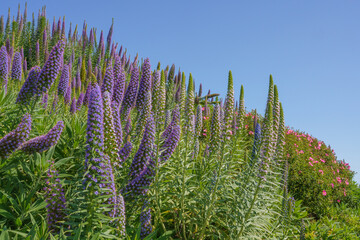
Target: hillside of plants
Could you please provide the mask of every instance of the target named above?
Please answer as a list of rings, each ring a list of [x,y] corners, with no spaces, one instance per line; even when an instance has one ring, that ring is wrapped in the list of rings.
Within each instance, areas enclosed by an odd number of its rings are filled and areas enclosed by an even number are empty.
[[[328,144],[307,133],[286,126],[286,114],[281,103],[281,92],[271,76],[263,81],[269,87],[264,109],[246,110],[246,92],[241,85],[239,100],[234,98],[233,80],[231,71],[224,78],[227,82],[227,95],[222,96],[212,91],[203,94],[202,84],[195,86],[192,74],[183,72],[179,66],[166,66],[138,56],[130,56],[125,47],[113,40],[114,22],[107,33],[88,25],[74,26],[65,17],[47,19],[45,6],[38,13],[29,15],[26,8],[14,14],[10,11],[0,17],[0,240],[21,239],[198,239],[360,239],[360,188],[353,180],[354,173],[346,162],[337,158],[335,152]]]

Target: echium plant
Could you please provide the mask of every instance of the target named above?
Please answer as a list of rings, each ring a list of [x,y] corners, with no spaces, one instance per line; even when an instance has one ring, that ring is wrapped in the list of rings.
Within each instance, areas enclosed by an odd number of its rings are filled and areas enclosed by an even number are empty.
[[[113,166],[117,166],[118,164],[117,162],[119,157],[118,152],[119,151],[118,147],[118,143],[116,135],[114,123],[113,112],[111,105],[111,97],[110,93],[107,91],[103,93],[103,98],[104,120],[103,119],[104,126],[104,153],[108,155],[110,158],[111,163]]]
[[[36,82],[38,75],[39,74],[41,70],[40,67],[36,66],[35,66],[33,67],[32,67],[28,75],[28,76],[19,92],[18,96],[16,100],[16,103],[21,104],[29,104],[30,100],[34,95],[36,92]]]
[[[139,134],[141,134],[142,133],[144,129],[148,119],[152,113],[152,107],[151,92],[147,92],[145,98],[144,105],[143,103],[142,108],[139,113],[139,116],[136,128],[136,132]]]
[[[101,89],[102,93],[106,93],[104,92],[108,91],[112,97],[114,86],[114,75],[112,66],[111,65],[106,68],[106,70],[105,77],[104,77]]]
[[[155,121],[157,120],[158,108],[158,103],[160,100],[160,71],[158,70],[156,71],[154,71],[152,79],[152,94],[153,104],[152,108],[154,115]]]
[[[21,54],[18,52],[17,51],[14,55],[13,64],[12,63],[11,74],[11,79],[17,81],[21,81],[22,77],[22,61]]]
[[[130,180],[132,180],[136,178],[146,167],[152,157],[155,137],[155,133],[154,120],[152,116],[150,116],[147,121],[147,122],[142,140],[138,149],[131,164],[129,174]]]
[[[276,144],[277,141],[278,133],[280,121],[280,104],[279,99],[277,86],[275,84],[274,86],[274,92],[273,109],[273,125],[275,136],[274,134],[274,139],[273,139]]]
[[[143,109],[143,106],[145,103],[146,94],[151,91],[151,67],[149,58],[146,58],[144,62],[142,70],[140,83],[136,101],[136,108],[139,110]]]
[[[244,89],[242,84],[241,87],[240,94],[239,107],[237,115],[237,126],[239,129],[243,129],[244,127],[245,114],[246,114],[245,110],[244,93]]]
[[[178,105],[177,104],[173,110],[172,115],[172,119],[171,121],[165,129],[163,133],[162,134],[162,138],[164,139],[168,138],[172,131],[175,126],[179,125],[180,121],[180,110]]]
[[[20,150],[28,154],[34,153],[36,152],[40,153],[49,149],[57,143],[60,137],[64,127],[64,125],[63,121],[59,121],[47,134],[33,138],[26,142],[21,145]]]
[[[2,46],[0,49],[0,82],[5,90],[6,92],[8,79],[9,67],[9,61],[7,51],[5,46]]]
[[[278,161],[283,161],[284,155],[285,134],[285,132],[286,130],[284,120],[284,115],[282,105],[280,102],[280,118],[279,125],[277,142],[276,149],[276,154],[275,159]]]
[[[30,114],[25,114],[17,128],[3,137],[0,141],[0,158],[5,158],[7,157],[17,149],[29,136],[29,134],[31,130],[31,126],[32,120]]]
[[[121,60],[119,56],[116,56],[115,58],[114,71],[114,89],[112,99],[112,101],[116,103],[118,109],[120,106],[124,96],[125,86],[125,73],[123,68],[121,64]]]
[[[123,121],[125,118],[126,120],[129,115],[131,109],[134,105],[135,103],[138,86],[139,76],[139,71],[137,66],[135,65],[133,68],[131,75],[131,78],[125,93],[122,104],[121,109],[121,114]]]
[[[69,65],[64,65],[63,69],[62,70],[58,86],[58,95],[64,97],[66,92],[69,85],[69,80]]]
[[[61,64],[62,59],[63,61],[63,55],[65,47],[65,40],[61,39],[53,48],[48,58],[39,75],[38,76],[36,86],[37,84],[37,94],[41,95],[42,93],[47,92],[55,80],[60,70]]]
[[[220,146],[221,127],[220,124],[221,119],[220,118],[220,105],[218,104],[216,104],[213,110],[213,111],[210,128],[210,133],[209,152],[210,152],[214,154],[217,152]]]
[[[185,116],[185,132],[188,136],[189,133],[193,134],[194,122],[194,87],[192,74],[190,73],[188,85],[187,96],[185,108],[186,115]]]
[[[228,82],[228,87],[225,105],[224,108],[224,125],[223,132],[227,137],[231,137],[229,136],[232,135],[231,129],[233,117],[234,101],[234,97],[233,80],[232,73],[233,72],[229,71]]]
[[[58,177],[58,172],[55,167],[53,160],[47,172],[47,177],[45,181],[46,184],[44,188],[45,194],[45,200],[47,204],[46,206],[47,214],[47,219],[46,217],[48,227],[50,231],[55,232],[59,232],[59,229],[62,225],[62,221],[64,221],[66,216],[65,210],[66,208],[66,201],[65,196],[64,189]]]
[[[181,130],[180,127],[179,123],[173,127],[170,134],[169,134],[164,142],[160,148],[162,151],[160,157],[160,161],[158,162],[162,163],[166,162],[171,156],[175,150],[177,146],[180,139]]]

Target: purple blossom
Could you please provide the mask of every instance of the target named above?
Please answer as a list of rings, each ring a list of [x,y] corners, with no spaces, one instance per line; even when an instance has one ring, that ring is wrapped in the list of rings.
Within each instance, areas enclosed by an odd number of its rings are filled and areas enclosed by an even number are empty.
[[[54,166],[54,162],[52,162],[47,172],[47,177],[45,181],[46,185],[44,188],[45,194],[45,200],[47,203],[46,210],[47,208],[47,224],[50,231],[57,231],[58,227],[63,223],[59,223],[65,220],[65,216],[66,202],[64,190],[61,183],[58,177],[58,172]]]
[[[61,39],[53,48],[47,60],[38,77],[37,82],[37,93],[40,94],[47,91],[53,83],[55,80],[57,76],[61,66],[62,55],[63,55],[65,47],[65,43],[64,39]]]
[[[58,95],[61,96],[65,96],[67,89],[69,85],[69,65],[64,65],[59,82],[58,87]]]
[[[114,120],[114,125],[116,140],[118,149],[120,149],[123,141],[121,120],[120,113],[118,105],[114,102],[112,102],[112,112]]]
[[[9,68],[9,63],[7,51],[5,46],[2,46],[0,49],[0,80],[6,91],[7,87],[8,78]]]
[[[25,114],[20,123],[15,130],[14,130],[3,137],[0,141],[0,157],[5,158],[7,157],[19,147],[29,136],[29,134],[31,130],[31,126],[32,120],[30,114]]]
[[[135,179],[145,168],[148,164],[151,158],[153,151],[155,136],[155,130],[153,116],[149,117],[147,122],[142,140],[138,150],[134,157],[134,158],[130,167],[130,170],[129,175],[131,180]]]
[[[70,109],[70,113],[73,114],[76,112],[77,108],[76,107],[76,103],[77,101],[75,97],[74,96],[71,102]]]
[[[121,166],[121,164],[125,161],[126,161],[130,154],[132,150],[132,146],[131,142],[127,142],[119,152],[120,161],[119,165]]]
[[[169,137],[169,136],[172,132],[174,127],[179,124],[180,120],[180,110],[178,105],[177,104],[173,111],[172,115],[172,119],[170,123],[165,129],[162,135],[162,138],[165,139]]]
[[[36,92],[36,82],[38,75],[39,74],[41,70],[40,67],[36,66],[34,66],[30,71],[27,78],[24,83],[20,91],[16,100],[16,103],[23,104],[29,104],[30,99],[33,97]]]
[[[151,71],[150,60],[147,58],[146,58],[143,65],[142,70],[141,78],[139,86],[139,88],[136,101],[136,107],[138,110],[142,109],[145,101],[146,95],[151,89]]]
[[[111,104],[111,97],[110,93],[107,91],[103,93],[103,98],[104,120],[103,119],[104,126],[104,153],[108,155],[110,158],[112,164],[117,165],[117,161],[119,157],[118,155],[118,151],[119,151],[117,146],[118,144],[115,132],[113,113],[113,110]]]
[[[132,71],[131,78],[128,86],[126,90],[122,104],[121,111],[122,119],[127,119],[127,117],[129,114],[132,107],[134,106],[137,92],[138,86],[139,76],[139,72],[138,67],[135,66]]]
[[[59,121],[47,134],[33,138],[28,141],[24,143],[20,146],[20,150],[21,150],[26,153],[29,154],[36,152],[40,153],[44,151],[49,149],[57,143],[63,130],[64,126],[64,125],[63,121]]]
[[[113,94],[114,82],[114,75],[112,65],[108,66],[105,73],[105,77],[104,77],[101,89],[102,93],[105,93],[107,90],[111,95]]]
[[[141,232],[140,234],[142,240],[152,232],[151,217],[151,213],[150,209],[148,205],[149,205],[147,201],[145,201],[140,215],[141,228]]]
[[[88,105],[90,96],[91,90],[92,85],[91,82],[89,82],[86,90],[83,102],[84,105]]]
[[[114,72],[114,82],[115,80],[114,90],[112,98],[112,101],[116,102],[116,103],[119,107],[124,97],[125,83],[125,73],[122,67],[120,58],[118,55],[115,59]]]
[[[41,103],[42,104],[44,109],[46,109],[48,104],[48,93],[47,93],[43,94],[43,95]]]
[[[76,109],[77,111],[81,110],[81,108],[83,104],[84,97],[84,93],[81,93],[79,96],[79,97],[76,103]]]
[[[70,104],[71,99],[71,95],[72,91],[70,85],[69,85],[66,90],[64,98],[64,102],[66,105]]]
[[[160,148],[162,152],[160,156],[160,162],[163,163],[167,161],[170,158],[174,151],[180,139],[180,134],[181,132],[180,125],[177,125],[172,128],[171,134],[169,134],[167,138],[161,147],[162,148]]]
[[[14,80],[21,81],[22,73],[22,63],[21,54],[18,52],[16,52],[14,56],[11,72],[11,79]]]

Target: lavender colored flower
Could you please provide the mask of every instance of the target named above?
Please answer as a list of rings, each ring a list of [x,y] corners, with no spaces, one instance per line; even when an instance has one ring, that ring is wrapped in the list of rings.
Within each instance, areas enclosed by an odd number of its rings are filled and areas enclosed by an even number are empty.
[[[29,136],[29,134],[31,130],[31,126],[32,120],[30,114],[25,114],[20,123],[17,127],[17,128],[3,137],[0,141],[0,156],[1,158],[5,158],[7,157],[19,147]]]
[[[142,209],[140,216],[141,227],[141,231],[140,236],[142,240],[152,232],[151,217],[151,213],[150,209],[148,205],[149,205],[147,201],[145,201],[143,206]]]
[[[215,153],[220,145],[220,135],[221,131],[220,124],[220,105],[218,104],[216,104],[213,110],[213,112],[210,129],[210,142],[209,151]]]
[[[251,158],[251,160],[250,164],[252,165],[253,162],[257,153],[258,153],[261,141],[261,129],[260,124],[256,122],[255,126],[255,130],[253,146]]]
[[[131,142],[127,142],[119,152],[120,161],[119,162],[120,167],[121,165],[124,161],[126,161],[130,154],[132,150],[132,146]]]
[[[145,104],[145,98],[147,93],[150,92],[151,88],[151,69],[150,60],[147,58],[146,58],[143,65],[140,83],[139,85],[139,89],[137,95],[136,103],[136,107],[138,110],[142,109],[144,104]]]
[[[30,71],[27,78],[24,83],[20,91],[16,100],[16,103],[21,104],[29,104],[30,99],[33,97],[36,92],[36,81],[39,74],[41,70],[40,67],[36,66],[34,66]]]
[[[79,97],[76,103],[76,109],[77,111],[81,110],[81,108],[83,104],[84,97],[84,93],[81,93],[79,96]]]
[[[65,96],[67,89],[69,85],[69,65],[64,65],[59,82],[58,87],[58,95],[61,96]]]
[[[45,194],[45,200],[47,204],[46,208],[47,210],[47,224],[50,231],[58,232],[58,228],[63,224],[59,222],[66,220],[65,219],[66,215],[65,211],[66,207],[66,202],[64,190],[61,183],[58,177],[58,172],[54,166],[54,162],[52,162],[50,167],[47,172],[47,177],[45,181],[46,185],[44,188]]]
[[[234,108],[234,99],[233,80],[232,73],[233,72],[229,71],[228,83],[228,87],[225,105],[224,108],[224,118],[222,118],[224,122],[224,132],[228,139],[231,135],[231,126],[234,113],[233,114]]]
[[[131,180],[135,179],[146,167],[146,166],[149,162],[151,158],[153,151],[155,136],[155,130],[153,116],[149,117],[147,122],[142,140],[138,150],[134,157],[134,158],[130,167],[130,169],[129,176]]]
[[[142,106],[142,110],[141,108],[140,113],[136,128],[136,132],[139,134],[141,134],[143,132],[148,119],[150,117],[152,104],[151,97],[151,92],[147,92],[146,96],[145,97],[145,102]]]
[[[130,137],[131,129],[132,131],[132,125],[131,118],[132,117],[128,116],[124,130],[125,135],[126,137]]]
[[[165,139],[169,137],[169,136],[172,132],[174,127],[179,124],[180,120],[180,110],[178,105],[177,104],[173,110],[171,123],[167,126],[162,134],[162,138]]]
[[[163,163],[167,161],[171,156],[175,150],[176,147],[180,139],[180,134],[181,132],[180,125],[177,125],[172,128],[171,134],[169,134],[167,138],[161,147],[162,152],[160,156],[160,162]]]
[[[71,102],[70,109],[70,113],[73,114],[76,112],[77,108],[76,107],[76,103],[77,101],[75,97],[74,96]]]
[[[113,94],[114,82],[114,75],[112,65],[108,66],[106,70],[105,77],[104,77],[101,89],[102,93],[105,93],[107,90],[111,95]]]
[[[48,104],[48,93],[47,93],[43,94],[43,95],[41,103],[42,104],[44,109],[46,109]]]
[[[5,46],[2,46],[0,49],[0,81],[6,90],[7,86],[8,79],[9,67],[9,63],[7,51]]]
[[[124,97],[125,83],[125,73],[121,65],[121,62],[119,57],[118,56],[115,58],[114,73],[114,82],[115,80],[114,90],[112,98],[112,101],[116,102],[116,103],[119,107]]]
[[[126,90],[122,104],[121,111],[122,119],[127,119],[127,117],[129,114],[131,109],[134,105],[136,97],[138,86],[139,76],[139,72],[138,67],[135,66],[132,71],[131,78],[128,86]]]
[[[53,146],[57,143],[60,137],[64,127],[64,125],[63,121],[59,121],[47,134],[40,136],[34,138],[24,143],[20,146],[20,150],[21,150],[26,153],[29,154],[36,152],[40,153],[47,150]]]
[[[91,91],[92,84],[90,81],[89,83],[86,90],[83,102],[84,105],[88,105]]]
[[[120,236],[125,236],[126,217],[125,214],[125,202],[123,196],[120,194],[118,194],[117,199],[117,216],[119,220],[118,221],[118,225],[120,233]]]
[[[202,107],[201,105],[198,105],[197,110],[196,120],[195,125],[195,137],[199,137],[200,136],[203,125]]]
[[[12,80],[21,81],[22,75],[22,63],[21,54],[18,52],[16,52],[14,56],[11,72],[11,78]]]
[[[58,101],[58,95],[55,95],[54,99],[53,100],[51,113],[55,113],[56,111],[56,109]]]
[[[118,105],[114,102],[112,102],[112,112],[114,120],[114,125],[116,141],[118,149],[120,149],[123,141],[121,120],[120,113]]]
[[[66,105],[70,104],[71,98],[72,93],[71,86],[69,85],[66,90],[64,98],[64,102]]]
[[[62,57],[65,47],[65,43],[64,39],[61,39],[53,48],[47,60],[38,77],[37,82],[37,93],[40,94],[47,91],[53,83],[55,80],[60,70]]]

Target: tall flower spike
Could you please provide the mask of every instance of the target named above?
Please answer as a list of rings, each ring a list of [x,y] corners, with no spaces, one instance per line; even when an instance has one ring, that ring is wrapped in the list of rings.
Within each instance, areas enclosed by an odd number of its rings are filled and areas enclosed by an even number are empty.
[[[20,150],[21,150],[26,153],[29,154],[36,152],[40,153],[47,150],[53,146],[57,143],[59,139],[64,127],[64,123],[61,121],[59,121],[47,134],[33,138],[26,142],[21,145]]]
[[[180,125],[177,125],[173,127],[170,135],[168,135],[167,139],[166,139],[161,148],[161,150],[163,150],[160,156],[160,162],[163,163],[167,161],[171,156],[175,150],[176,147],[180,139],[180,134],[181,132]]]
[[[245,113],[246,115],[245,111],[244,94],[244,90],[243,85],[241,85],[240,96],[239,108],[237,117],[237,121],[238,127],[239,129],[243,129],[244,125]]]
[[[274,88],[273,79],[272,75],[270,75],[269,80],[269,84],[268,95],[266,108],[265,113],[265,118],[267,117],[268,111],[268,105],[270,102],[273,106],[274,98]]]
[[[228,82],[228,87],[226,100],[224,108],[224,132],[228,138],[231,134],[231,126],[233,117],[234,101],[234,97],[233,80],[232,73],[233,72],[229,71]]]
[[[121,111],[122,119],[127,119],[128,116],[132,107],[133,107],[135,103],[138,86],[139,78],[139,71],[137,66],[134,66],[133,70],[132,71],[131,78],[125,93],[121,108]]]
[[[151,67],[149,58],[146,58],[143,65],[140,83],[136,101],[136,108],[140,111],[143,107],[145,101],[146,95],[151,89]]]
[[[213,110],[212,118],[211,122],[210,131],[210,140],[209,151],[213,153],[216,153],[220,145],[220,132],[221,134],[220,127],[220,105],[218,104],[216,104]]]
[[[36,82],[38,75],[39,74],[41,70],[40,67],[36,66],[34,66],[30,71],[27,78],[24,83],[20,91],[16,100],[16,103],[21,104],[29,104],[30,99],[33,97],[36,92]]]
[[[261,140],[261,128],[259,123],[255,122],[255,130],[253,146],[252,151],[251,160],[250,165],[253,166],[253,161],[254,163],[255,158],[259,151]]]
[[[114,126],[116,141],[118,149],[120,149],[122,145],[123,139],[121,120],[119,108],[115,102],[112,102],[112,112],[114,120]]]
[[[284,120],[284,115],[282,105],[280,102],[280,120],[279,125],[277,142],[276,149],[276,160],[279,161],[283,161],[284,153],[285,135],[285,130],[286,132]]]
[[[25,114],[20,123],[15,130],[4,136],[0,141],[0,156],[1,158],[5,158],[7,157],[19,147],[29,136],[29,134],[31,130],[31,126],[32,120],[30,114]]]
[[[44,109],[46,109],[48,104],[48,93],[47,93],[43,94],[43,95],[41,103]]]
[[[126,161],[130,154],[132,150],[132,146],[131,142],[126,142],[128,143],[125,143],[124,147],[119,151],[120,161],[120,165],[125,161]]]
[[[137,123],[136,130],[137,133],[140,134],[142,133],[144,129],[148,119],[149,118],[151,113],[152,113],[152,108],[151,110],[152,104],[151,97],[151,93],[150,91],[146,93],[144,104],[142,105],[142,109],[140,111],[139,119]]]
[[[66,90],[64,98],[64,102],[66,105],[70,104],[71,98],[71,96],[72,90],[70,85],[68,85]]]
[[[172,118],[171,122],[168,125],[164,131],[162,135],[163,140],[164,139],[167,139],[172,132],[174,127],[180,123],[180,110],[178,105],[177,104],[173,110],[172,117]]]
[[[37,93],[40,94],[45,92],[48,90],[55,80],[57,76],[61,66],[62,56],[64,52],[65,46],[65,40],[61,39],[53,48],[49,56],[38,77],[37,82]]]
[[[278,136],[278,133],[280,121],[280,106],[278,94],[278,90],[276,85],[274,85],[274,94],[273,111],[273,123],[274,139],[273,139],[275,143],[273,144],[276,144]]]
[[[190,130],[189,127],[190,129],[189,123],[193,120],[189,118],[191,117],[194,111],[194,91],[193,78],[191,73],[190,73],[188,85],[187,96],[185,110],[186,114],[186,118],[185,127],[187,132],[191,131]]]
[[[157,107],[156,122],[157,126],[161,128],[162,129],[164,125],[163,124],[165,117],[166,91],[166,87],[165,74],[163,70],[162,69],[161,73],[159,90],[158,97],[157,96],[158,102],[155,104],[158,104]]]
[[[103,98],[104,120],[104,153],[108,155],[110,158],[111,162],[115,167],[118,163],[117,162],[119,157],[118,152],[119,150],[117,146],[118,144],[115,132],[113,113],[111,105],[111,97],[110,93],[107,91],[103,93]]]
[[[107,67],[106,70],[105,76],[103,80],[102,87],[101,86],[102,93],[106,93],[104,92],[108,91],[112,97],[114,86],[114,75],[112,66],[111,65]]]
[[[130,167],[129,175],[131,180],[135,179],[140,173],[142,171],[143,171],[150,160],[153,152],[153,148],[155,137],[155,130],[153,116],[149,117],[147,122],[142,140],[138,150],[134,157],[134,158]]]
[[[22,63],[21,54],[18,52],[16,52],[14,56],[11,72],[11,79],[17,81],[21,81],[22,75]]]
[[[259,175],[261,178],[266,179],[264,174],[266,174],[272,159],[274,153],[273,138],[273,126],[272,107],[272,103],[268,102],[267,110],[268,110],[267,114],[264,116],[268,116],[264,119],[262,130],[262,137],[260,155],[261,161],[259,167],[260,172]]]
[[[83,106],[84,93],[81,93],[79,96],[79,97],[76,103],[76,109],[77,111],[81,110],[82,104]]]
[[[114,102],[120,107],[122,101],[124,96],[125,84],[125,73],[122,67],[120,58],[118,55],[115,59],[114,72],[114,79],[115,83],[114,86],[114,90],[112,98],[113,103]]]
[[[64,65],[60,78],[58,86],[58,95],[64,97],[68,86],[69,84],[69,65]]]
[[[0,82],[5,90],[7,89],[8,76],[9,68],[9,63],[7,51],[5,46],[2,46],[0,49]]]
[[[65,216],[66,203],[64,190],[61,183],[58,177],[58,172],[54,166],[54,162],[52,162],[47,172],[47,177],[45,181],[46,185],[44,188],[45,194],[45,200],[47,204],[46,208],[47,210],[47,223],[49,230],[53,231],[57,231],[62,224],[61,222],[65,220]]]
[[[141,228],[141,232],[140,234],[142,240],[152,232],[151,217],[151,213],[150,209],[148,205],[149,205],[147,201],[145,201],[140,215]]]
[[[77,108],[76,107],[76,103],[77,101],[75,97],[74,96],[71,102],[70,109],[70,113],[73,114],[76,112]]]
[[[203,124],[202,107],[201,105],[198,105],[197,110],[195,126],[195,138],[199,137],[200,136]]]
[[[157,121],[158,111],[158,104],[160,100],[160,71],[156,70],[158,71],[154,72],[153,77],[152,91],[153,105],[152,107],[154,115],[155,120]]]
[[[182,74],[181,82],[180,99],[180,109],[182,117],[184,115],[186,99],[186,79],[184,71]]]

